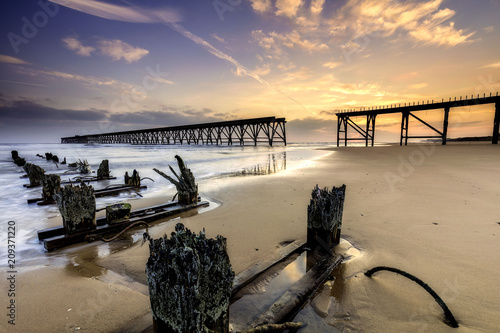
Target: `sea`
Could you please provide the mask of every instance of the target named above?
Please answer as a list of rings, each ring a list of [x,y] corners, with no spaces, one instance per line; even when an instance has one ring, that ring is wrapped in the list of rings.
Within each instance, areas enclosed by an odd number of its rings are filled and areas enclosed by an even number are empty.
[[[141,197],[150,198],[164,195],[170,198],[175,194],[175,187],[152,169],[156,168],[170,175],[169,165],[178,170],[175,155],[181,156],[187,166],[191,170],[197,181],[208,182],[223,177],[263,177],[306,164],[328,153],[317,148],[334,147],[333,143],[305,143],[276,146],[219,146],[185,145],[139,145],[117,144],[47,144],[0,144],[0,200],[1,222],[0,243],[5,249],[8,242],[8,226],[15,224],[16,259],[22,261],[38,259],[43,260],[47,256],[37,238],[37,231],[53,226],[53,219],[60,216],[57,205],[41,206],[27,203],[28,199],[41,198],[41,186],[32,188],[25,187],[30,181],[24,177],[25,171],[14,163],[11,154],[13,150],[17,151],[20,157],[43,168],[46,174],[60,174],[62,180],[70,180],[81,175],[72,173],[68,164],[86,160],[95,174],[102,160],[107,159],[111,173],[116,179],[89,183],[98,189],[124,183],[125,171],[130,175],[136,169],[148,189],[139,192],[123,193],[117,196],[101,198],[97,198],[97,209],[103,208],[107,205]],[[67,164],[56,163],[44,159],[45,153],[57,155],[60,161],[66,158]],[[0,261],[7,262],[8,252],[1,250]],[[200,196],[204,190],[200,187]]]

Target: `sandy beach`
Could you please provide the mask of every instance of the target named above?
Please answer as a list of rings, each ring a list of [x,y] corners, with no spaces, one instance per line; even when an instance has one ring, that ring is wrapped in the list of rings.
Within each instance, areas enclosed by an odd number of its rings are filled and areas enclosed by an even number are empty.
[[[342,234],[360,253],[344,263],[336,272],[336,281],[323,287],[315,300],[298,315],[298,321],[312,320],[302,332],[336,332],[335,327],[344,332],[498,332],[500,328],[500,300],[498,294],[500,262],[500,211],[498,207],[500,196],[500,146],[488,144],[458,145],[444,146],[391,146],[368,148],[361,147],[333,148],[324,156],[309,163],[272,175],[247,177],[211,179],[199,183],[200,195],[220,204],[214,209],[150,228],[150,235],[156,238],[173,231],[176,221],[195,231],[206,230],[207,237],[222,235],[228,239],[228,252],[236,274],[273,255],[283,242],[306,239],[306,213],[312,188],[318,183],[320,187],[347,185]],[[133,246],[123,241],[107,244],[92,243],[60,250],[42,260],[21,262],[18,269],[16,301],[17,313],[15,326],[8,325],[5,314],[1,323],[2,331],[17,332],[140,332],[152,324],[145,270],[149,249],[133,238]],[[444,324],[442,310],[422,288],[407,279],[389,272],[379,272],[370,279],[363,275],[366,270],[379,265],[392,266],[412,273],[430,285],[448,305],[461,325],[457,330]],[[133,208],[150,205],[165,198],[135,201]],[[4,291],[8,289],[8,282],[3,277],[0,287]],[[348,250],[344,245],[337,250],[342,253]]]

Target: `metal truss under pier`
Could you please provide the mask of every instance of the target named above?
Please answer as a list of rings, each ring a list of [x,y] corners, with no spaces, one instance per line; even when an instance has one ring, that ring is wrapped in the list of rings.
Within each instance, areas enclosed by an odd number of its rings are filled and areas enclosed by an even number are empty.
[[[285,118],[266,117],[250,119],[189,125],[127,131],[69,137],[61,138],[61,143],[89,143],[112,144],[133,144],[156,145],[182,144],[229,145],[237,144],[242,145],[257,145],[263,143],[272,146],[275,141],[282,142],[286,146],[286,133],[285,126],[286,122]]]
[[[439,102],[430,101],[414,104],[409,103],[381,107],[363,108],[360,110],[343,110],[336,113],[338,122],[337,127],[337,146],[340,146],[340,142],[343,141],[346,147],[349,140],[365,141],[365,146],[374,145],[375,127],[376,115],[385,114],[402,113],[401,128],[400,145],[407,145],[409,139],[417,139],[430,138],[441,139],[442,144],[446,146],[448,127],[448,121],[451,108],[487,104],[495,104],[495,115],[493,125],[492,144],[498,144],[500,133],[500,97],[497,91],[496,96],[494,95],[479,97],[480,96],[462,99],[462,97]],[[436,110],[434,109],[443,109],[444,113],[442,130],[437,129],[413,113],[419,111]],[[409,136],[409,118],[410,116],[417,120],[435,132],[437,135],[427,136]],[[351,117],[359,117],[366,116],[366,126],[364,128],[357,124]],[[348,127],[352,128],[362,136],[354,138],[348,137]]]

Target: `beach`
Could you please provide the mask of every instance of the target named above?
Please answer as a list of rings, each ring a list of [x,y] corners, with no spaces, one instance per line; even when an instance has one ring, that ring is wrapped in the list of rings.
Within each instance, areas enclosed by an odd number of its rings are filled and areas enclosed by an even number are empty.
[[[500,330],[500,305],[497,288],[500,283],[500,211],[497,206],[500,195],[500,179],[498,173],[500,162],[500,146],[488,144],[454,144],[446,146],[426,145],[330,148],[323,155],[277,173],[263,176],[209,178],[199,181],[199,194],[212,202],[212,209],[199,213],[189,213],[181,219],[153,225],[148,231],[155,238],[173,232],[176,221],[197,232],[204,229],[208,237],[223,236],[227,238],[229,258],[236,274],[271,256],[286,242],[306,239],[307,207],[313,187],[347,186],[341,237],[353,245],[351,249],[343,243],[336,250],[347,258],[337,271],[335,280],[319,289],[318,296],[299,313],[295,319],[309,324],[298,332],[419,332],[496,332]],[[141,245],[139,230],[128,242],[119,241],[105,245],[93,243],[63,249],[35,261],[26,260],[19,265],[16,277],[16,326],[8,325],[5,314],[1,326],[13,332],[140,332],[152,325],[145,268],[149,252],[147,244]],[[389,272],[380,272],[369,278],[363,275],[366,270],[379,265],[394,267],[412,273],[427,283],[443,298],[461,325],[457,330],[444,324],[442,310],[422,288],[407,279]],[[134,201],[134,208],[146,207],[166,199],[160,196]],[[1,290],[9,290],[8,281],[2,277]]]

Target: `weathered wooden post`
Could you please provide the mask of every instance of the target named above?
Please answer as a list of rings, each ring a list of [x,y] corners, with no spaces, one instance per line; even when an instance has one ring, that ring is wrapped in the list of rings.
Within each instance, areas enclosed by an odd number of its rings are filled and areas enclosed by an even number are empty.
[[[131,205],[128,203],[119,203],[112,205],[106,206],[106,221],[109,225],[110,224],[121,222],[122,219],[128,219],[130,216],[131,209]]]
[[[17,151],[16,150],[12,150],[14,151],[11,151],[12,158],[17,166],[23,166],[27,163],[26,162],[24,158],[20,158]]]
[[[181,204],[186,204],[196,203],[198,200],[198,186],[195,181],[195,178],[190,170],[185,165],[181,157],[177,155],[175,157],[177,161],[179,168],[180,172],[180,176],[176,173],[174,169],[169,165],[170,170],[174,174],[177,179],[177,181],[156,168],[152,169],[176,186],[178,198],[178,202]]]
[[[319,247],[328,252],[340,241],[341,229],[346,186],[334,187],[329,192],[328,188],[320,189],[317,184],[312,193],[312,197],[308,207],[307,230],[307,242],[310,248],[314,249]]]
[[[124,181],[126,185],[135,186],[140,186],[141,184],[141,180],[138,172],[134,169],[131,178],[128,174],[128,172],[126,172],[124,177]]]
[[[220,235],[213,239],[206,239],[204,231],[197,235],[178,222],[169,240],[166,235],[158,239],[149,239],[150,256],[146,265],[146,269],[154,326],[154,332],[170,333],[201,332],[211,331],[217,333],[229,333],[229,304],[234,276],[226,249],[226,239]]]
[[[96,212],[96,204],[93,186],[82,183],[80,186],[67,185],[56,192],[54,196],[59,208],[59,210],[63,218],[63,224],[67,235],[81,231],[96,229],[96,220],[95,216]]]
[[[28,163],[26,163],[23,167],[23,168],[26,172],[30,181],[30,186],[37,186],[41,184],[41,183],[44,179],[45,174],[45,170],[42,168],[34,164]]]
[[[98,169],[97,174],[97,179],[108,179],[110,174],[109,165],[109,161],[106,159],[102,161]]]
[[[53,174],[48,174],[47,176],[46,174],[42,183],[43,188],[42,189],[42,195],[43,201],[47,203],[51,203],[55,201],[54,197],[56,190],[58,190],[61,186],[61,180],[59,175]]]

